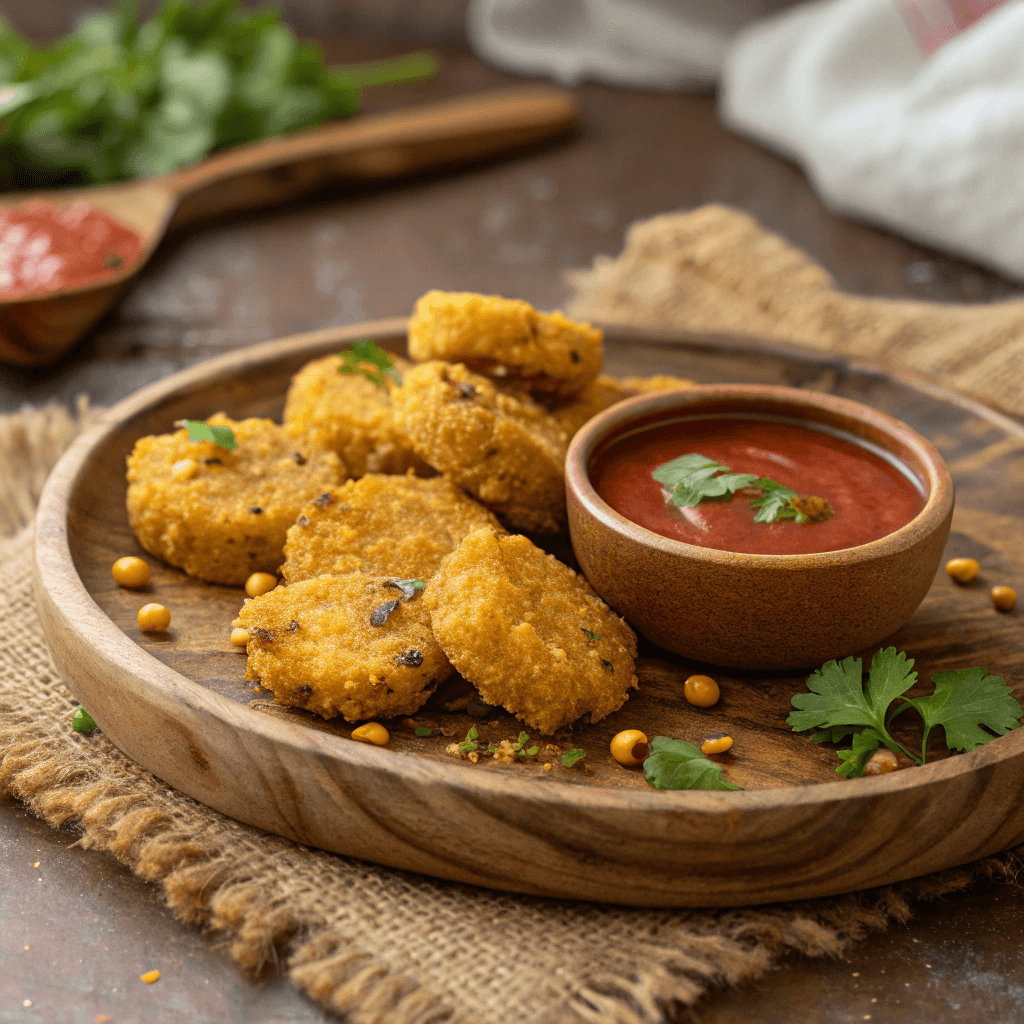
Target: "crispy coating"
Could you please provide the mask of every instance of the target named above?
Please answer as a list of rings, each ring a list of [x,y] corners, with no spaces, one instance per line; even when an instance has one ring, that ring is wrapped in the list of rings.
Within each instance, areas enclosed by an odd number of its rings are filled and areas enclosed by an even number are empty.
[[[288,583],[327,573],[338,574],[356,571],[388,576],[428,580],[435,573],[442,558],[453,550],[473,530],[484,527],[502,530],[495,516],[442,476],[430,479],[369,474],[330,492],[327,499],[311,502],[288,532],[282,574]]]
[[[418,299],[408,330],[410,356],[419,361],[434,359],[464,363],[472,369],[498,378],[504,383],[523,383],[533,392],[569,396],[579,392],[598,376],[603,356],[603,334],[589,324],[570,321],[560,312],[540,313],[525,301],[468,293],[453,293],[433,290]]]
[[[392,395],[400,425],[418,452],[429,464],[469,492],[516,530],[552,534],[563,528],[566,520],[564,466],[567,438],[561,427],[541,406],[524,396],[514,396],[497,389],[489,379],[469,371],[464,365],[432,361],[412,369]]]
[[[388,585],[385,577],[354,573],[338,576],[324,575],[277,589],[244,603],[235,624],[249,630],[247,677],[274,692],[275,702],[303,708],[327,718],[340,714],[349,722],[416,712],[453,669],[434,638],[422,594],[403,601],[401,590]],[[371,616],[391,602],[397,602],[379,626],[371,623]]]
[[[219,584],[242,585],[253,571],[276,573],[282,559],[287,530],[303,507],[318,494],[344,481],[347,476],[342,458],[308,442],[300,444],[272,421],[252,418],[235,423],[220,412],[206,422],[232,428],[238,447],[230,451],[211,442],[191,442],[186,430],[140,438],[129,457],[127,506],[130,524],[144,549],[195,577]]]
[[[429,470],[415,455],[407,439],[397,427],[388,391],[395,386],[389,375],[384,386],[377,386],[360,374],[341,374],[338,369],[343,362],[339,356],[333,354],[306,364],[293,378],[286,396],[284,422],[289,431],[298,436],[308,436],[314,444],[340,453],[353,478],[368,472],[403,474],[410,468],[429,474]],[[402,378],[412,365],[396,356],[393,361]]]
[[[694,386],[693,381],[666,375],[657,375],[649,377],[630,377],[619,379],[602,374],[581,393],[569,401],[557,404],[551,410],[551,414],[571,438],[589,419],[618,402],[641,393],[687,389]]]
[[[486,702],[501,705],[541,733],[550,734],[588,712],[593,722],[620,708],[637,682],[635,672],[636,638],[629,626],[606,606],[583,578],[520,535],[501,536],[485,529],[470,534],[444,562],[424,593],[435,637],[457,670],[477,687]]]

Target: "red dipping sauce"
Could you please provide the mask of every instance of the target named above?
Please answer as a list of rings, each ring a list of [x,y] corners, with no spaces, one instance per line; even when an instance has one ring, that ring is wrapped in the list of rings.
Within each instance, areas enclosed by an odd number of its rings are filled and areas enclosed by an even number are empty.
[[[11,301],[75,286],[98,282],[115,275],[138,259],[143,247],[141,236],[103,212],[78,200],[64,210],[44,201],[29,201],[16,207],[0,210],[0,301]]]
[[[624,435],[600,452],[590,468],[590,480],[602,499],[625,518],[665,537],[713,549],[758,554],[801,554],[839,550],[864,544],[892,533],[915,518],[925,506],[924,494],[893,456],[882,457],[845,432],[826,432],[796,420],[728,415],[676,419]],[[729,467],[732,472],[772,478],[803,496],[813,495],[826,499],[835,514],[826,521],[755,523],[749,499],[738,495],[725,499],[705,499],[693,508],[679,508],[667,500],[662,485],[650,476],[658,466],[688,453],[700,453]]]

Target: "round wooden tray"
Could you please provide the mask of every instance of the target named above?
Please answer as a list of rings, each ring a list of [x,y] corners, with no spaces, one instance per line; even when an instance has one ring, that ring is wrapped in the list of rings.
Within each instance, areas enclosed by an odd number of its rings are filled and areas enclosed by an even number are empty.
[[[36,537],[36,590],[43,624],[62,678],[115,744],[165,782],[232,817],[309,845],[449,879],[540,895],[655,906],[739,905],[839,893],[950,867],[1024,841],[1024,728],[963,756],[945,757],[940,730],[926,766],[848,782],[835,777],[835,749],[791,732],[785,724],[792,694],[803,689],[806,676],[712,670],[721,683],[722,700],[714,709],[695,709],[681,699],[682,680],[698,666],[641,643],[640,691],[609,719],[556,737],[588,751],[576,768],[458,762],[444,748],[475,724],[485,740],[516,736],[520,724],[497,708],[447,712],[440,693],[416,717],[435,732],[422,739],[394,724],[392,745],[384,750],[352,742],[346,724],[275,706],[243,681],[244,659],[228,642],[229,626],[243,598],[242,590],[203,584],[157,562],[147,593],[120,590],[109,570],[116,556],[141,552],[125,518],[125,458],[138,436],[167,431],[181,417],[279,415],[288,379],[304,362],[362,336],[403,351],[404,321],[394,320],[310,334],[248,348],[169,377],[115,406],[67,452],[51,476],[41,500]],[[979,557],[983,575],[968,587],[956,587],[942,572],[910,623],[889,641],[916,659],[923,693],[934,671],[981,664],[1024,693],[1024,633],[1020,614],[997,614],[986,596],[989,585],[1005,582],[1024,592],[1023,429],[1006,418],[927,384],[828,356],[735,340],[609,331],[605,369],[618,374],[672,373],[702,381],[752,381],[813,388],[861,400],[904,420],[939,446],[958,484],[958,504],[948,554]],[[649,789],[639,771],[619,768],[607,753],[610,736],[628,726],[692,741],[727,729],[737,740],[725,770],[744,792],[665,792]],[[167,635],[141,634],[134,621],[138,606],[156,598],[172,609],[174,621]]]

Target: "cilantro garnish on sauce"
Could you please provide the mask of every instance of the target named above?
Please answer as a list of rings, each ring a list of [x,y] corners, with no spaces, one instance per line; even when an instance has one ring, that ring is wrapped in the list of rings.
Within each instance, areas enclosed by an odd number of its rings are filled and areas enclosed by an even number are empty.
[[[825,500],[815,497],[801,498],[796,492],[775,480],[746,473],[732,473],[729,467],[699,453],[690,453],[658,466],[651,474],[654,479],[663,485],[669,496],[669,500],[678,507],[696,507],[702,500],[732,497],[736,492],[748,489],[752,490],[751,508],[755,510],[754,522],[770,524],[778,520],[793,520],[798,523],[823,521],[831,517],[833,511]]]
[[[193,442],[211,442],[230,450],[234,450],[237,446],[235,437],[231,428],[224,426],[212,426],[201,420],[180,420],[176,425],[184,427],[188,432],[189,440]]]
[[[901,751],[915,764],[925,764],[928,735],[935,726],[943,725],[948,749],[969,752],[1016,727],[1024,711],[1004,680],[978,667],[938,673],[930,677],[935,686],[933,694],[912,699],[904,696],[918,681],[913,661],[891,646],[874,654],[865,687],[861,660],[852,657],[826,663],[807,680],[808,692],[797,694],[791,699],[794,710],[786,720],[794,731],[817,730],[810,739],[836,743],[852,735],[852,748],[838,751],[841,763],[836,773],[849,777],[860,777],[871,754],[883,744],[894,752]],[[916,710],[924,721],[921,754],[918,758],[890,735],[889,726],[894,718],[908,709]]]
[[[373,342],[367,339],[360,339],[353,342],[352,348],[338,353],[343,361],[339,368],[339,372],[345,374],[360,374],[377,386],[383,386],[387,376],[391,375],[400,387],[402,383],[401,378],[394,364],[392,357]]]
[[[651,743],[649,754],[643,765],[646,781],[655,788],[676,790],[687,789],[714,790],[740,790],[743,788],[729,782],[724,778],[722,766],[712,761],[695,746],[685,741],[656,736]]]

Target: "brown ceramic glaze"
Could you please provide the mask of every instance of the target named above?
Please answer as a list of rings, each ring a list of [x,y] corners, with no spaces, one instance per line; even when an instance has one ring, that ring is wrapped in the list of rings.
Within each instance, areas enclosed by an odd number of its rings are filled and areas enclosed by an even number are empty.
[[[898,630],[920,605],[934,577],[949,533],[955,494],[948,470],[934,447],[904,423],[856,402],[816,392],[769,386],[723,385],[637,397],[601,413],[578,432],[568,452],[566,470],[569,522],[574,550],[586,577],[605,600],[654,643],[692,659],[729,667],[767,670],[805,668],[864,650]],[[877,541],[837,551],[796,555],[745,554],[699,547],[658,535],[623,517],[600,498],[590,480],[589,469],[596,454],[625,432],[676,416],[733,413],[794,417],[837,428],[880,446],[899,458],[923,484],[927,498],[924,508],[910,523]]]

